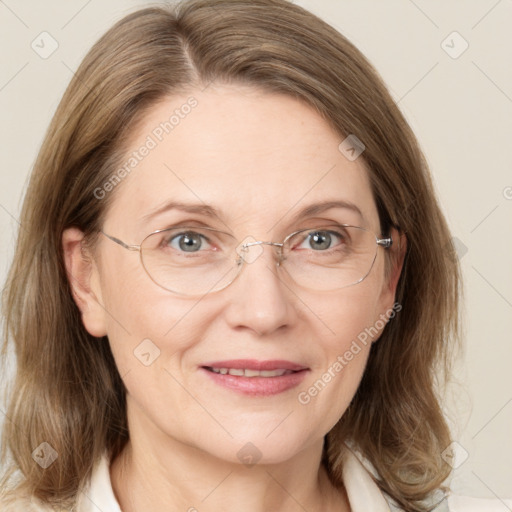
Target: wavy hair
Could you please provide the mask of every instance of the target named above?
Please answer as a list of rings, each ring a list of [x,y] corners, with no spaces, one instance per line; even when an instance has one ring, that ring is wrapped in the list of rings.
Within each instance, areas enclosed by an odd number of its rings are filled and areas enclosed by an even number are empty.
[[[378,486],[405,510],[426,511],[424,500],[441,487],[451,470],[440,455],[452,440],[440,406],[439,384],[446,381],[459,335],[460,270],[445,218],[440,210],[427,164],[414,135],[376,70],[353,44],[320,18],[286,0],[189,0],[173,6],[163,5],[142,9],[125,16],[103,35],[87,54],[70,83],[54,115],[33,168],[23,205],[14,259],[7,278],[3,299],[4,327],[2,353],[5,362],[12,341],[18,369],[9,393],[1,456],[5,469],[2,484],[4,494],[25,494],[57,507],[71,508],[105,449],[111,458],[118,456],[129,437],[125,404],[126,391],[106,339],[95,338],[85,330],[66,275],[61,243],[63,230],[75,225],[93,242],[115,192],[99,201],[94,192],[113,176],[134,133],[150,109],[162,98],[213,82],[243,84],[294,97],[313,107],[342,138],[354,133],[366,146],[362,157],[369,174],[383,232],[396,225],[407,238],[406,258],[395,295],[403,310],[386,326],[378,342],[373,345],[360,386],[346,412],[325,438],[323,460],[333,485],[342,486],[341,464],[344,440],[352,439],[378,472]],[[32,452],[45,440],[58,452],[58,458],[45,470],[33,461]]]

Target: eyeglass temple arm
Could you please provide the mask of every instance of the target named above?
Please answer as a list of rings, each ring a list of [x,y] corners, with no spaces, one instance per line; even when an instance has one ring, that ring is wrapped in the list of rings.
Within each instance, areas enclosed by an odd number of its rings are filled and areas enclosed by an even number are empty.
[[[141,246],[137,245],[129,245],[117,238],[107,234],[103,231],[99,231],[105,236],[114,242],[122,246],[122,247],[132,251],[139,251]]]
[[[242,247],[242,250],[246,251],[249,246],[255,245],[264,244],[283,247],[282,243],[267,242],[261,241],[255,241],[257,242],[252,242],[244,243]],[[378,245],[380,245],[386,248],[392,247],[391,246],[393,242],[393,241],[391,237],[387,237],[389,238],[381,238],[383,239],[377,238],[376,240]]]

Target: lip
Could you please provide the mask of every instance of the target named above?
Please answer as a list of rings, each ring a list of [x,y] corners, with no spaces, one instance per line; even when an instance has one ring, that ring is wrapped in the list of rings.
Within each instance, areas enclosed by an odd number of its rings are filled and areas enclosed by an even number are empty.
[[[285,360],[266,360],[244,359],[238,359],[234,360],[229,360],[208,362],[200,366],[205,367],[225,368],[232,369],[247,369],[263,371],[268,370],[284,369],[289,370],[296,371],[308,369],[306,366]]]
[[[263,361],[243,359],[238,360],[220,361],[210,362],[200,367],[200,371],[206,374],[217,384],[224,387],[241,394],[255,396],[269,396],[278,394],[298,386],[303,380],[310,369],[299,364],[284,360],[269,360]],[[281,369],[292,370],[294,373],[273,377],[249,377],[215,373],[207,369],[207,367],[248,369],[257,370],[272,370]]]

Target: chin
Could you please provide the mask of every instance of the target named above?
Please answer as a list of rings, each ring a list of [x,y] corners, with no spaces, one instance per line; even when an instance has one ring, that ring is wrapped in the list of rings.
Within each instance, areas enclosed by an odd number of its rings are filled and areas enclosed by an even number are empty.
[[[283,430],[282,435],[275,432],[269,435],[266,429],[260,431],[250,432],[246,432],[242,435],[236,435],[236,432],[230,431],[235,438],[226,443],[218,442],[214,451],[211,446],[205,447],[205,451],[218,458],[233,463],[241,464],[249,466],[267,464],[276,464],[283,463],[290,460],[306,448],[305,439],[301,436],[297,438],[291,438],[289,434],[290,430]],[[298,434],[300,430],[294,429]],[[211,443],[215,443],[213,439]]]

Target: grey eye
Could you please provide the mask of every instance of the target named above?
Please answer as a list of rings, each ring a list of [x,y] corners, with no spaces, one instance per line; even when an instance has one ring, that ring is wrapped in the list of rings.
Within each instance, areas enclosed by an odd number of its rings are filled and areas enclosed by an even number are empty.
[[[174,249],[179,250],[185,252],[198,252],[201,248],[203,244],[203,240],[207,242],[209,241],[205,236],[198,233],[192,232],[187,232],[175,235],[167,242],[169,246]]]
[[[303,248],[318,250],[322,251],[331,248],[333,243],[336,238],[340,241],[343,241],[343,237],[339,234],[332,231],[327,231],[323,230],[321,231],[313,231],[305,235],[304,243],[308,243],[309,247],[305,247]]]

